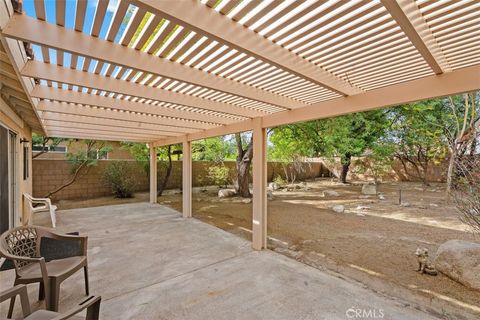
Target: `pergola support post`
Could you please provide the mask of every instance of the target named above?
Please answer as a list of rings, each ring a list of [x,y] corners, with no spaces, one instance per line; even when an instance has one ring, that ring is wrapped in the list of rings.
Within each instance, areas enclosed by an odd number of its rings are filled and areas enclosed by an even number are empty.
[[[150,153],[150,203],[157,203],[157,152],[157,148],[151,144],[149,145]]]
[[[267,141],[266,128],[262,127],[262,118],[255,118],[253,121],[253,204],[252,227],[252,246],[254,250],[261,250],[267,248]]]
[[[183,150],[182,173],[182,189],[183,205],[182,210],[184,218],[188,218],[192,217],[192,160],[191,145],[191,141],[185,140],[183,142]]]

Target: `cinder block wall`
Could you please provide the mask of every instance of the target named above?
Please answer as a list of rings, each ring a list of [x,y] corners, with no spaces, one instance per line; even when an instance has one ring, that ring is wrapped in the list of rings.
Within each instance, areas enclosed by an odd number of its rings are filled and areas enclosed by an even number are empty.
[[[32,166],[33,180],[33,196],[38,197],[43,197],[63,184],[71,178],[70,172],[71,168],[69,164],[64,160],[56,159],[35,159]],[[103,177],[104,169],[114,160],[99,160],[96,166],[91,167],[87,174],[83,175],[74,183],[51,197],[55,200],[70,199],[86,199],[104,196],[111,195],[111,191],[105,184]],[[208,168],[216,164],[206,161],[194,161],[192,165],[193,187],[213,184],[208,177]],[[321,163],[314,162],[300,163],[302,168],[301,173],[297,175],[297,180],[302,180],[322,176],[328,176],[329,172]],[[134,191],[148,191],[149,187],[149,178],[139,163],[133,161],[126,161],[131,167],[137,184]],[[166,189],[181,188],[182,182],[182,161],[173,161],[172,171]],[[268,171],[268,180],[271,181],[278,175],[285,178],[282,163],[269,162],[267,167]],[[232,182],[236,174],[235,161],[228,161],[223,163],[228,168]],[[165,174],[166,163],[158,162],[158,183],[160,184]]]

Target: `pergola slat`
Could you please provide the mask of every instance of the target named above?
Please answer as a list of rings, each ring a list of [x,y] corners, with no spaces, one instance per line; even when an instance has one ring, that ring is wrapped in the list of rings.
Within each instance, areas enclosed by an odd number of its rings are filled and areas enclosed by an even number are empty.
[[[74,29],[81,32],[82,31],[85,18],[86,9],[87,5],[87,1],[76,1],[77,6],[76,8],[76,12]]]
[[[361,90],[352,86],[341,79],[318,67],[309,63],[296,55],[267,40],[263,37],[247,29],[200,3],[188,1],[177,1],[173,2],[166,0],[143,0],[141,1],[134,1],[135,5],[146,7],[152,12],[163,15],[168,19],[206,36],[230,47],[285,70],[307,80],[328,88],[343,95],[360,94]]]
[[[425,21],[420,11],[413,0],[399,0],[395,1],[385,0],[381,0],[383,4],[402,29],[406,35],[424,58],[431,68],[437,75],[451,70],[449,65],[429,27]]]
[[[181,105],[189,106],[212,111],[246,117],[254,117],[263,115],[264,113],[230,104],[207,100],[166,90],[160,90],[155,88],[126,81],[119,80],[89,73],[56,66],[35,61],[29,61],[22,70],[22,75],[30,77],[65,83],[90,88],[123,94],[124,95],[134,96]]]
[[[187,67],[134,50],[77,32],[53,25],[22,15],[14,14],[2,32],[6,36],[25,41],[32,42],[73,53],[86,57],[85,61],[89,62],[92,58],[127,68],[131,68],[145,72],[149,72],[157,75],[208,88],[275,105],[289,109],[297,108],[306,105],[301,102],[232,81],[220,78],[193,68]]]
[[[103,1],[99,1],[95,15],[94,22],[92,28],[91,35],[95,37],[98,37],[100,32],[103,21],[108,7],[109,1],[105,0]]]
[[[111,25],[109,30],[108,31],[106,39],[109,41],[113,42],[117,34],[125,15],[129,6],[128,2],[124,0],[120,0],[116,11]]]

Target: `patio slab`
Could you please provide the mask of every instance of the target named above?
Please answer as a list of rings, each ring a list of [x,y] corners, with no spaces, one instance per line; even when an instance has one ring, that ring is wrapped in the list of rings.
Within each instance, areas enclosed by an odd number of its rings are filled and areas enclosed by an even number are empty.
[[[58,231],[78,231],[89,236],[89,262],[91,293],[102,296],[102,319],[331,319],[370,318],[401,319],[435,319],[431,315],[404,305],[400,302],[377,294],[355,283],[318,270],[268,250],[257,252],[252,250],[249,242],[195,219],[183,219],[176,211],[162,206],[145,203],[130,204],[58,211]],[[73,306],[83,298],[83,276],[80,272],[62,284],[60,310],[65,310]],[[13,271],[0,272],[0,283],[3,288],[10,286],[13,281]],[[31,301],[35,301],[38,287],[31,284],[29,291]],[[47,217],[41,216],[36,219],[37,224],[48,225]],[[6,313],[6,303],[0,308],[2,318]],[[42,307],[37,301],[33,308]]]

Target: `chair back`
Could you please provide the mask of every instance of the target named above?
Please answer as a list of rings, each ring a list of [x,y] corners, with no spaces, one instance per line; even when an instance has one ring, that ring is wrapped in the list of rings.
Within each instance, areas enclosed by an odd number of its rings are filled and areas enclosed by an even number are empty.
[[[34,209],[33,204],[33,199],[31,195],[27,193],[24,193],[23,195],[26,200],[27,203],[28,201],[28,206],[31,213]]]
[[[31,258],[40,256],[40,236],[38,233],[36,228],[31,226],[23,226],[11,229],[0,236],[0,254],[5,256],[4,252],[10,255],[20,257],[27,257]],[[17,272],[32,263],[30,262],[13,260],[14,265]]]

